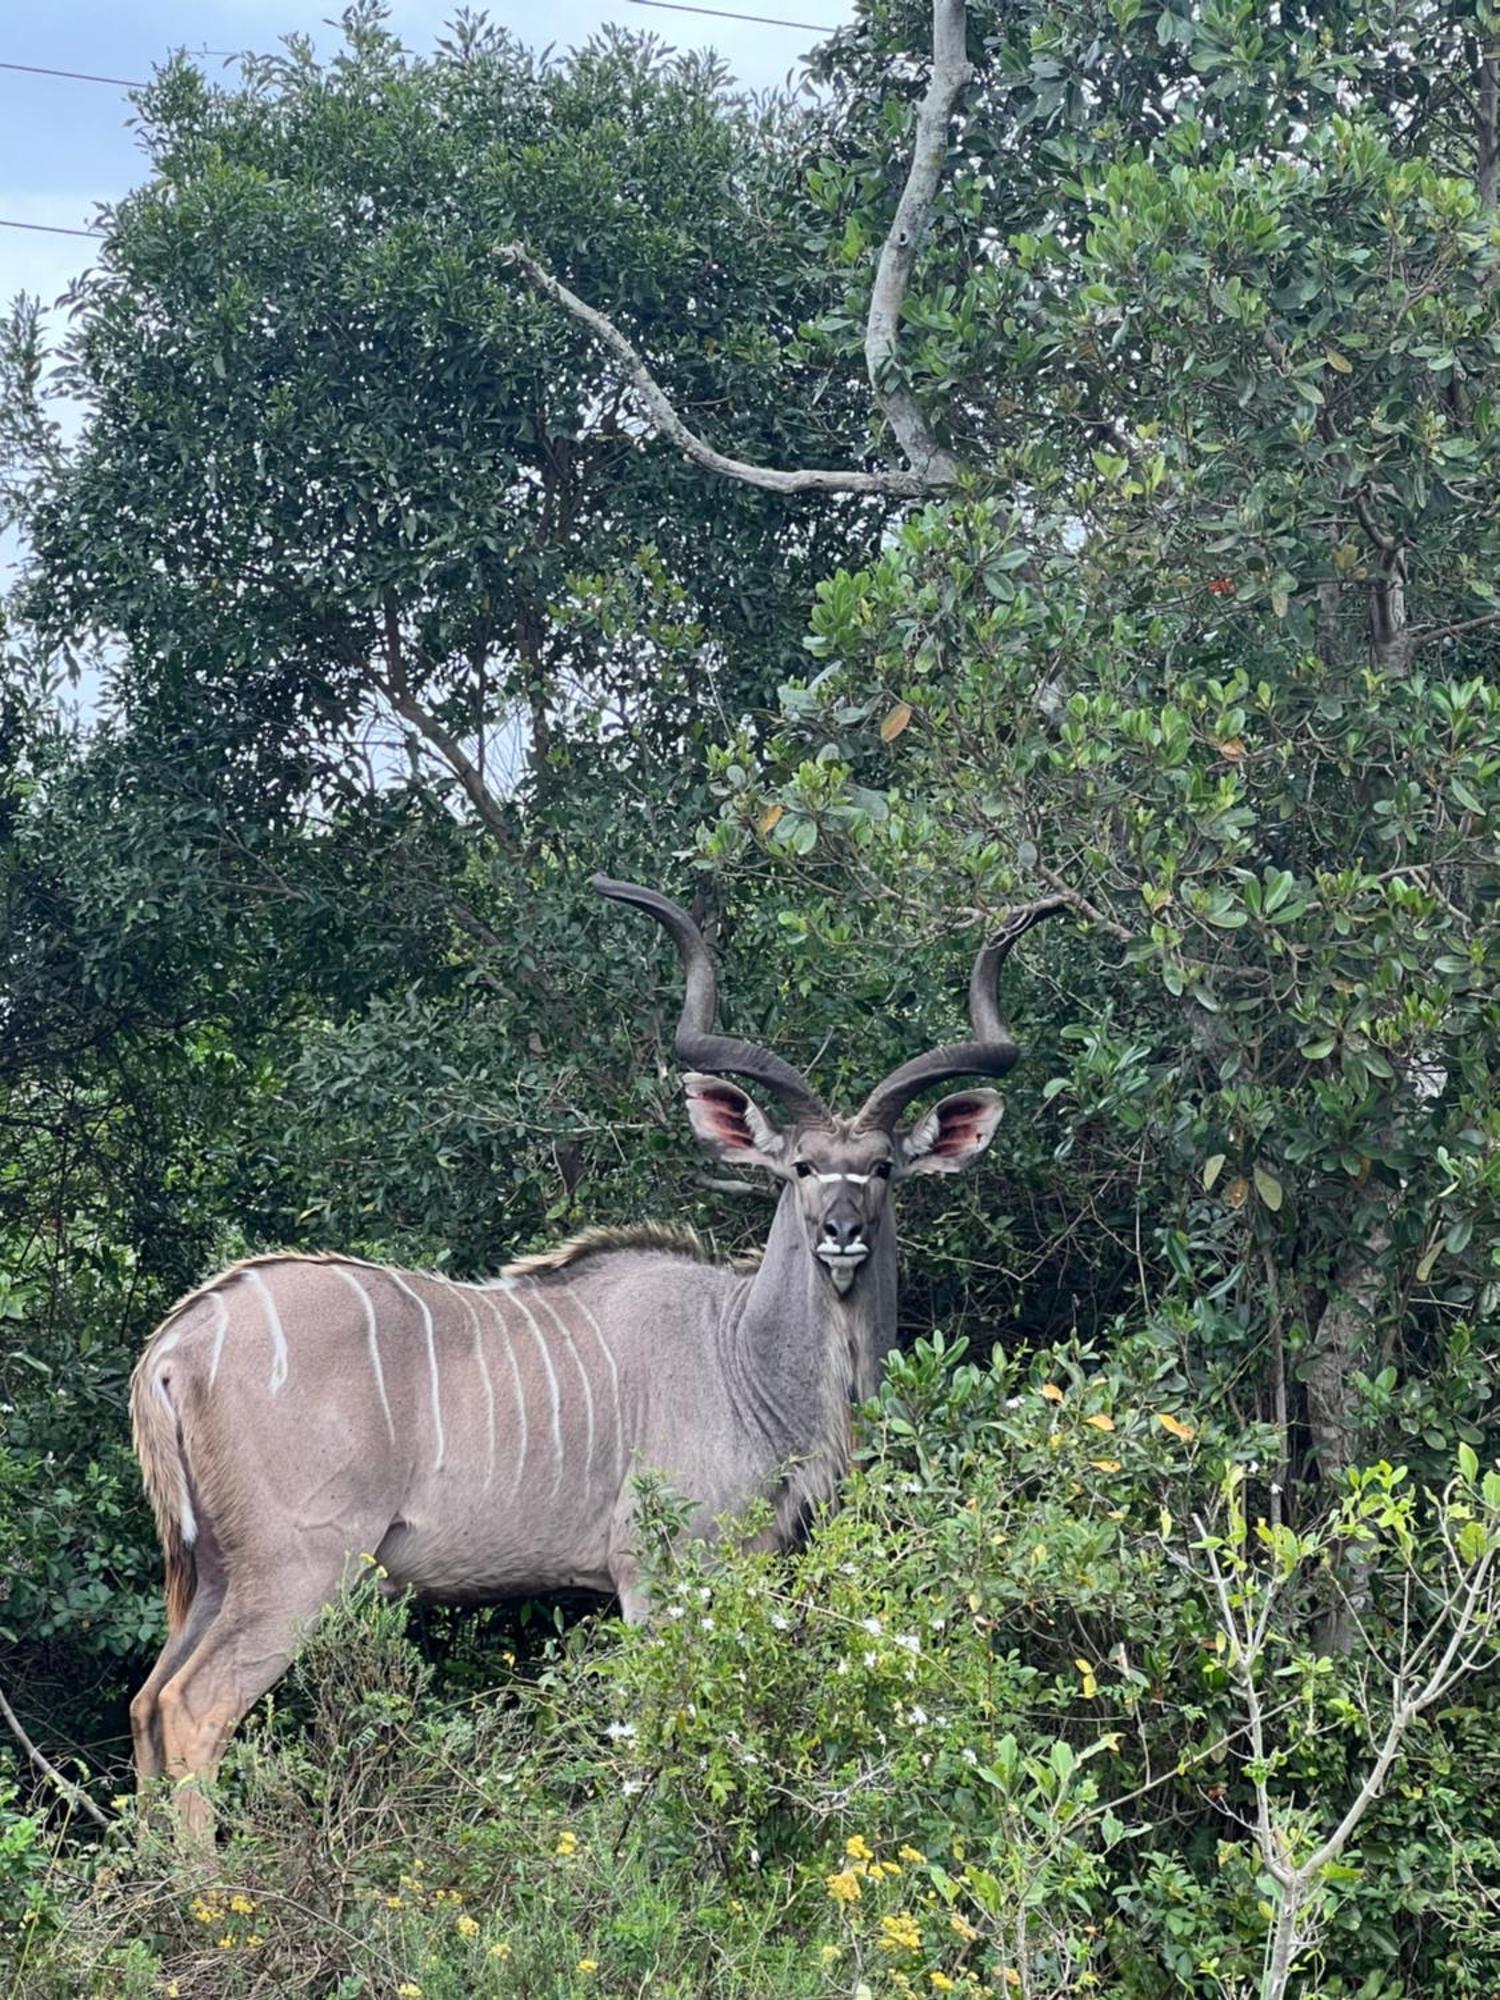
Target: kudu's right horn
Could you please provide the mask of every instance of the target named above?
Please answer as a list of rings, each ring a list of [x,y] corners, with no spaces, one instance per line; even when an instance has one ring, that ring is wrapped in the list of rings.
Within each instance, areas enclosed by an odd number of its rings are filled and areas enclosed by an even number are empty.
[[[873,1089],[855,1119],[855,1129],[890,1131],[909,1102],[932,1084],[957,1078],[979,1075],[997,1077],[1006,1074],[1019,1058],[1019,1049],[1001,1016],[998,1001],[998,982],[1001,969],[1015,941],[1033,925],[1070,906],[1066,899],[1059,896],[1016,909],[977,955],[969,986],[969,1011],[974,1040],[940,1046],[901,1065]]]
[[[803,1122],[832,1123],[827,1108],[805,1078],[779,1056],[745,1040],[716,1033],[717,987],[711,956],[697,924],[689,914],[666,897],[650,889],[595,874],[590,886],[603,897],[643,910],[655,918],[673,937],[682,961],[685,978],[685,994],[674,1041],[675,1054],[686,1067],[715,1074],[736,1075],[756,1081],[775,1091],[794,1115]]]

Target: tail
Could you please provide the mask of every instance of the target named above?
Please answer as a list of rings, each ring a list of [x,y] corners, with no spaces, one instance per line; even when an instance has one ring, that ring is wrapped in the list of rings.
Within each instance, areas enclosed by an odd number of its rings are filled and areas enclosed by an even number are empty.
[[[169,1634],[175,1634],[185,1621],[197,1587],[197,1568],[193,1548],[196,1530],[178,1414],[162,1389],[148,1377],[148,1364],[155,1358],[149,1346],[133,1372],[130,1399],[134,1449],[141,1465],[145,1490],[153,1511],[165,1561],[165,1594]]]

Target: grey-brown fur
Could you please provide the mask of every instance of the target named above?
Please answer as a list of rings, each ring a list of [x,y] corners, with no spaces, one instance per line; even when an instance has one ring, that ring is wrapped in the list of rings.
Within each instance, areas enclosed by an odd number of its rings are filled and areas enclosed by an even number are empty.
[[[341,1256],[282,1254],[245,1259],[184,1298],[150,1340],[131,1381],[133,1432],[166,1554],[169,1638],[131,1710],[139,1773],[185,1780],[211,1772],[236,1721],[286,1667],[300,1627],[334,1596],[352,1565],[373,1557],[391,1586],[446,1600],[476,1600],[574,1586],[616,1592],[628,1619],[646,1611],[633,1548],[637,1473],[653,1469],[695,1504],[689,1532],[706,1537],[758,1497],[772,1504],[767,1544],[789,1546],[814,1508],[832,1501],[849,1457],[851,1405],[871,1394],[896,1328],[896,1251],[888,1184],[908,1172],[952,1171],[985,1148],[1000,1112],[994,1092],[965,1090],[898,1132],[898,1106],[937,1074],[1009,1067],[1014,1044],[978,1041],[904,1067],[851,1120],[835,1116],[781,1059],[712,1032],[713,974],[692,921],[652,892],[607,883],[604,892],[647,908],[674,932],[689,978],[677,1050],[717,1070],[687,1076],[690,1119],[700,1139],[722,1158],[773,1172],[782,1188],[763,1257],[751,1272],[713,1262],[694,1233],[674,1224],[588,1232],[482,1286]],[[783,1130],[726,1073],[760,1075],[797,1114]],[[187,1793],[185,1818],[205,1825],[202,1801]]]

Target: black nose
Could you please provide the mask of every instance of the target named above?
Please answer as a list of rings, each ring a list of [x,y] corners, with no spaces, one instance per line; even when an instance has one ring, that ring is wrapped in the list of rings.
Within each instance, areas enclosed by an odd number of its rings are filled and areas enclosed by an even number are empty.
[[[862,1218],[854,1210],[830,1212],[825,1218],[823,1226],[825,1242],[842,1250],[848,1249],[861,1241],[863,1226]]]

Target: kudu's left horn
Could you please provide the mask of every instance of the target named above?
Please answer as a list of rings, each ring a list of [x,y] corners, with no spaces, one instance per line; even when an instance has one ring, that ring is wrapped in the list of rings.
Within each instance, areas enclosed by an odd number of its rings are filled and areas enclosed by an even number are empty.
[[[969,1011],[974,1040],[941,1046],[900,1066],[872,1090],[855,1121],[855,1129],[890,1131],[910,1100],[934,1083],[967,1076],[1004,1076],[1017,1061],[1020,1051],[999,1011],[998,982],[1003,965],[1015,941],[1035,924],[1069,907],[1067,900],[1059,896],[1016,909],[978,953],[969,985]]]
[[[674,1040],[675,1054],[686,1067],[711,1073],[746,1077],[775,1091],[794,1115],[805,1122],[830,1122],[828,1110],[804,1076],[777,1055],[745,1040],[716,1033],[717,989],[711,955],[697,925],[689,914],[666,897],[650,889],[595,874],[590,886],[602,896],[648,912],[671,934],[678,948],[685,976],[685,996]]]

